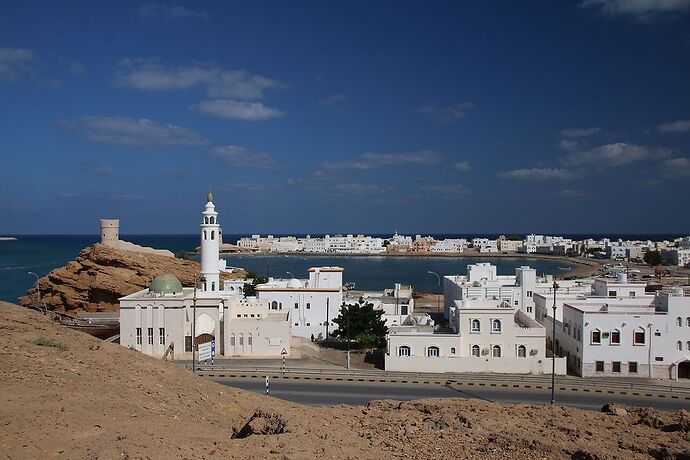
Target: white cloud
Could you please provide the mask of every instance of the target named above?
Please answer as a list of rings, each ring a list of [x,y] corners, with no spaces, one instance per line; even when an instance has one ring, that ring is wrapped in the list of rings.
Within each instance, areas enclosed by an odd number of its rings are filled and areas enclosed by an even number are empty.
[[[498,173],[498,176],[503,178],[525,180],[570,180],[576,178],[578,174],[570,170],[559,168],[522,168]]]
[[[561,130],[560,133],[561,136],[567,138],[571,138],[588,137],[596,134],[600,132],[601,128],[596,127],[594,128],[572,128]]]
[[[149,148],[169,146],[195,146],[207,144],[210,142],[191,130],[180,126],[169,124],[161,124],[148,119],[137,119],[128,117],[112,116],[99,116],[91,115],[73,119],[64,120],[59,123],[63,127],[76,131],[89,141],[129,147],[142,147]]]
[[[408,164],[412,164],[425,166],[436,165],[441,161],[442,156],[433,151],[427,150],[422,151],[399,153],[366,153],[352,160],[341,162],[326,163],[322,165],[320,172],[333,171],[355,170],[364,171],[387,166],[396,166]]]
[[[634,162],[653,159],[661,159],[669,157],[671,153],[668,149],[660,148],[654,148],[632,144],[622,143],[606,144],[587,151],[571,153],[560,160],[564,165],[571,166],[610,167],[615,167]]]
[[[467,194],[472,191],[466,186],[459,184],[449,184],[447,185],[429,185],[420,187],[422,191],[438,194],[448,195]]]
[[[663,171],[666,176],[677,177],[690,177],[690,158],[679,157],[665,160],[662,164]]]
[[[183,6],[172,6],[156,4],[145,4],[140,7],[139,14],[142,17],[154,17],[172,20],[172,19],[195,18],[200,18],[207,19],[209,15],[204,11],[191,9]]]
[[[667,15],[688,12],[690,9],[690,0],[583,0],[580,6],[587,7],[598,7],[607,14],[614,16],[623,15],[627,15],[635,17],[642,20],[647,20],[662,15]]]
[[[465,172],[470,170],[471,168],[470,163],[467,161],[463,161],[461,162],[455,163],[454,168],[456,171]]]
[[[317,99],[318,104],[325,106],[337,106],[343,104],[345,100],[344,94],[336,93],[331,95],[323,96]]]
[[[690,120],[679,120],[674,122],[664,123],[659,126],[659,130],[663,132],[685,132],[690,131]]]
[[[211,150],[211,156],[221,159],[236,167],[249,167],[265,169],[276,169],[280,164],[272,157],[266,153],[258,152],[239,146],[229,145],[216,147]]]
[[[575,140],[565,139],[561,139],[559,142],[559,146],[563,149],[567,151],[575,151],[579,150],[580,146],[579,142]]]
[[[577,189],[564,189],[559,192],[562,196],[570,198],[580,198],[586,196],[587,194],[585,191]]]
[[[278,109],[266,106],[260,102],[252,102],[227,99],[204,100],[193,108],[204,114],[220,118],[245,120],[246,121],[257,121],[283,117],[285,113]]]
[[[444,122],[452,122],[464,117],[465,113],[475,107],[475,104],[467,102],[441,106],[431,103],[420,108],[421,112],[432,115]]]
[[[115,81],[117,85],[143,90],[166,91],[187,89],[198,86],[205,87],[208,95],[215,98],[257,99],[264,96],[265,91],[285,87],[281,82],[259,75],[254,75],[244,70],[231,70],[213,66],[198,65],[194,66],[164,66],[154,61],[128,58],[121,61],[117,72]]]
[[[0,48],[0,81],[14,81],[31,71],[31,62],[35,59],[35,54],[32,50],[17,48]]]

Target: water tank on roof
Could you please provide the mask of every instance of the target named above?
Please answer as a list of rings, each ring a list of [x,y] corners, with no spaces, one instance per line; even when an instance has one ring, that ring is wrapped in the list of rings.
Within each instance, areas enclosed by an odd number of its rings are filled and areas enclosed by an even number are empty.
[[[627,280],[627,275],[625,272],[621,272],[617,274],[617,281],[621,283],[625,283],[629,280]]]

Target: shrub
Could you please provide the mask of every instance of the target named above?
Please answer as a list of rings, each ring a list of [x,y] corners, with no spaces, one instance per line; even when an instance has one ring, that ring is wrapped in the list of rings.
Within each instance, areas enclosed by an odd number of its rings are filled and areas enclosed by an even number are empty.
[[[41,338],[34,339],[32,342],[34,345],[41,346],[56,348],[61,351],[65,351],[69,348],[67,346],[60,342],[51,338],[39,337]]]

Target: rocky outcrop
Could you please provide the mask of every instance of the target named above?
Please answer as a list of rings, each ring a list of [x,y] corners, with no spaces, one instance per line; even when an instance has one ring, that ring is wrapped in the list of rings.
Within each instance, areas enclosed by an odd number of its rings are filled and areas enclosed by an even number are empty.
[[[119,307],[118,298],[146,288],[155,277],[163,273],[170,273],[176,276],[185,287],[193,285],[194,275],[199,272],[199,264],[194,261],[167,257],[159,255],[130,252],[99,244],[95,244],[82,250],[75,260],[71,261],[65,266],[54,270],[40,280],[41,297],[48,309],[58,311],[82,310],[91,311],[117,311]],[[35,289],[31,289],[19,300],[22,305],[27,306],[35,303],[37,298]],[[242,277],[244,272],[230,274],[222,273],[221,280]]]

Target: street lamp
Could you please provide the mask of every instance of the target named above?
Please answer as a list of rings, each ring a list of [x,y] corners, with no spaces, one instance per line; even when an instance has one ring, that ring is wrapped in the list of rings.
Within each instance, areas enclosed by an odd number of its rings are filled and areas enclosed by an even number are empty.
[[[294,275],[290,272],[288,271],[284,272],[292,277],[290,278],[294,278]]]
[[[556,281],[554,279],[553,288],[553,314],[552,321],[553,325],[552,342],[552,372],[551,395],[551,405],[553,405],[555,400],[555,368],[556,346],[556,342],[555,338],[556,334],[556,292],[559,287]]]
[[[197,292],[197,288],[199,281],[199,275],[195,274],[194,279],[193,304],[193,310],[192,333],[192,351],[193,371],[194,374],[196,370],[196,349],[195,351],[196,339],[195,329],[196,321],[196,314]]]
[[[36,273],[32,272],[27,272],[27,273],[36,277],[36,281],[35,285],[37,290],[37,295],[38,297],[37,304],[40,308],[41,300],[40,285],[40,281],[39,277]]]
[[[438,274],[438,273],[431,271],[426,272],[429,274],[432,274],[436,276],[438,281],[438,287],[440,292],[439,293],[437,297],[437,308],[439,312],[441,311],[440,306],[440,300],[442,292],[441,293],[440,281],[440,277]]]

